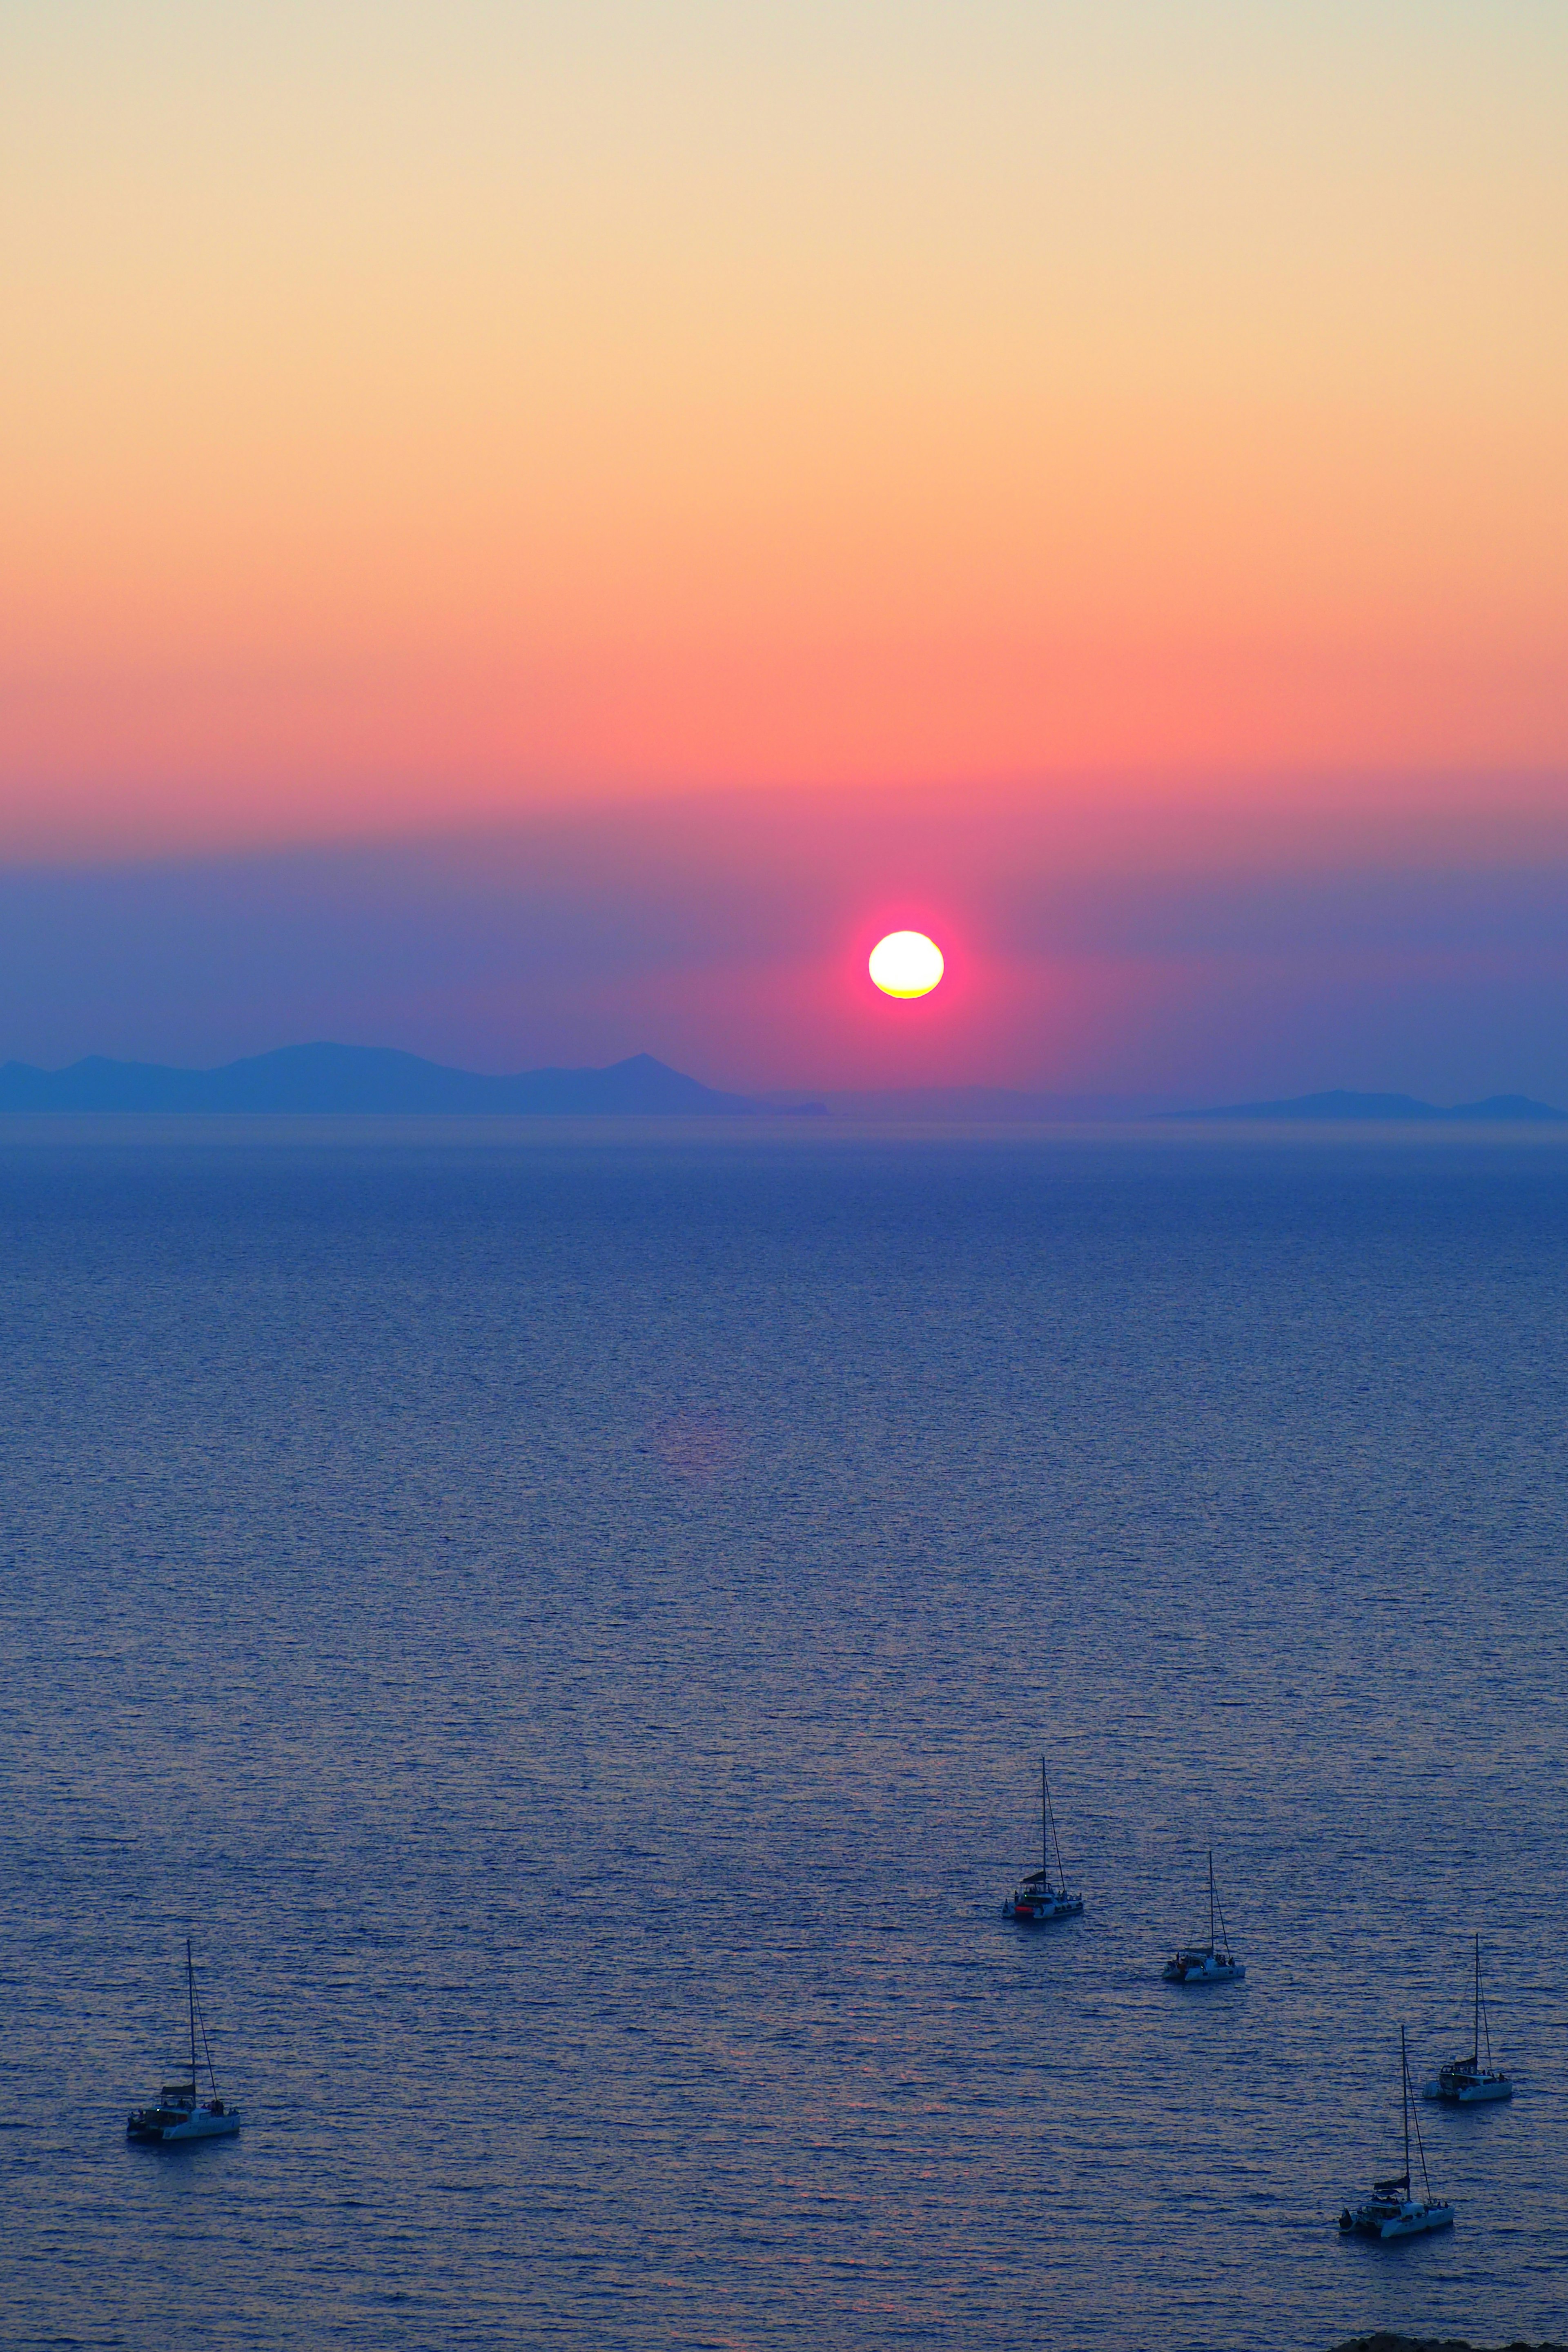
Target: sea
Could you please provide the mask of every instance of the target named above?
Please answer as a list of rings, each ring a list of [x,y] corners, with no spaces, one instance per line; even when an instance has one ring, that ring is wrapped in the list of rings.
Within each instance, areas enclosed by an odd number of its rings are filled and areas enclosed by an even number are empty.
[[[8,2346],[463,2352],[534,2346],[758,2352],[1047,2345],[1064,2352],[1318,2352],[1375,2327],[1501,2341],[1568,2324],[1568,1145],[1543,1134],[1214,1129],[863,1130],[817,1121],[152,1121],[8,1119],[0,1132],[0,2336]],[[1458,2207],[1452,2231],[1388,2247],[1341,2237],[1336,2216],[1401,2164],[1400,2029],[1418,2081],[1470,2042],[1478,1935],[1493,2055],[1517,2080],[1510,2105],[1417,2111],[1430,2186]],[[180,2150],[126,2144],[125,2114],[186,2070],[188,1937],[218,2091],[244,2115],[240,2136]],[[1081,1917],[1024,1931],[1001,1908],[1038,1853],[1041,1759]],[[1207,1932],[1208,1853],[1244,1981],[1195,1990],[1162,1980],[1172,1948]]]

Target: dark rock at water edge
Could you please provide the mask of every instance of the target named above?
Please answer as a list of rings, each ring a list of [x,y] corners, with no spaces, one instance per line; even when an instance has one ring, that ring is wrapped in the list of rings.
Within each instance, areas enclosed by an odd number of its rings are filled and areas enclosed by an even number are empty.
[[[1531,2344],[1516,2338],[1505,2347],[1475,2347],[1467,2340],[1409,2336],[1381,2331],[1333,2347],[1333,2352],[1568,2352],[1568,2348],[1556,2343]]]

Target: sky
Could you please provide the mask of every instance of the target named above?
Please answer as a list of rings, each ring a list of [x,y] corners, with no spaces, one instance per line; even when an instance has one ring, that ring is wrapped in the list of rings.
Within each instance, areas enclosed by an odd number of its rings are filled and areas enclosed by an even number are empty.
[[[91,1050],[196,1063],[327,1034],[498,1069],[649,1050],[727,1086],[954,1084],[1232,1092],[1361,1084],[1458,1097],[1503,1088],[1568,1097],[1568,13],[1558,0],[787,0],[52,1],[0,16],[0,259],[9,350],[0,478],[0,1054],[54,1064]],[[919,1006],[876,1001],[863,962],[878,930],[914,923],[942,940],[950,978]]]

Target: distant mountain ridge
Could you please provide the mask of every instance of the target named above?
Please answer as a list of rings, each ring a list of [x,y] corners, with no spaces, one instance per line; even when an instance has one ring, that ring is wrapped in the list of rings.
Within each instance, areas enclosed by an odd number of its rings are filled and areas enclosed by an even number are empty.
[[[0,1066],[0,1112],[367,1113],[383,1115],[749,1114],[771,1108],[750,1097],[715,1090],[642,1053],[604,1068],[549,1068],[496,1076],[448,1067],[395,1049],[313,1044],[289,1047],[204,1071],[89,1056],[55,1072],[12,1061]]]
[[[1568,1113],[1524,1096],[1504,1095],[1445,1109],[1411,1096],[1337,1090],[1287,1099],[1180,1108],[1173,1097],[1047,1094],[983,1086],[836,1091],[808,1097],[794,1090],[749,1097],[712,1088],[643,1053],[604,1067],[548,1067],[508,1075],[479,1074],[445,1066],[397,1049],[317,1043],[292,1046],[201,1071],[90,1055],[52,1072],[14,1060],[0,1066],[0,1114],[52,1112],[426,1116],[652,1115],[824,1115],[878,1121],[1096,1123],[1154,1118],[1234,1120],[1563,1122]]]
[[[1521,1095],[1500,1095],[1446,1108],[1404,1094],[1377,1094],[1339,1089],[1291,1098],[1223,1106],[1175,1116],[1218,1119],[1376,1120],[1380,1121],[1552,1122],[1568,1119],[1568,1113]]]

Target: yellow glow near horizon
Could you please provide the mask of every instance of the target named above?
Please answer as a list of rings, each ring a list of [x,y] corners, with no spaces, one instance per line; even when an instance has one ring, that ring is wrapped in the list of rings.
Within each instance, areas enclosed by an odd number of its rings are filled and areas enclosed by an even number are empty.
[[[933,990],[942,978],[945,964],[940,950],[925,934],[905,929],[884,937],[873,950],[868,961],[869,974],[876,986],[887,995],[903,999],[921,997]]]

